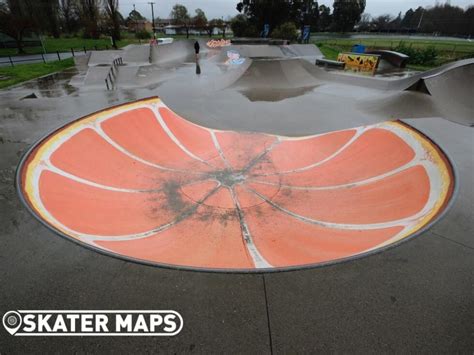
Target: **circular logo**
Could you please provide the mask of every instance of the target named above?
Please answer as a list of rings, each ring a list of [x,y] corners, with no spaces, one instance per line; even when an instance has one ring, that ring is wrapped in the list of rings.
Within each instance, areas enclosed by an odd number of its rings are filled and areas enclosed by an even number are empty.
[[[14,311],[8,311],[3,317],[3,324],[6,330],[12,335],[16,333],[16,332],[20,327],[22,323],[22,318],[20,314],[18,312]]]

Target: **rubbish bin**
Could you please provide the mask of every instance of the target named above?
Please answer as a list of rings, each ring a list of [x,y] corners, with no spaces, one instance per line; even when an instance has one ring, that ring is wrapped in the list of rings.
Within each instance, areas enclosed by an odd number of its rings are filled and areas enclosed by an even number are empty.
[[[365,46],[360,44],[357,44],[352,47],[352,52],[355,53],[365,53],[366,46],[365,48]]]

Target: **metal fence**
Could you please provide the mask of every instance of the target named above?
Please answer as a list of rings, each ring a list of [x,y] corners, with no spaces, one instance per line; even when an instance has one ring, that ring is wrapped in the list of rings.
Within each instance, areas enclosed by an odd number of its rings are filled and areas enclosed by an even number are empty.
[[[110,68],[106,78],[105,81],[106,86],[107,90],[113,90],[115,87],[115,82],[117,77],[118,67],[121,65],[123,65],[123,61],[122,56],[118,58],[114,59],[111,67]]]
[[[105,44],[105,47],[101,47],[95,46],[87,48],[88,47],[76,48],[70,48],[70,50],[66,52],[64,51],[60,52],[60,51],[44,53],[36,54],[13,56],[8,56],[0,57],[0,66],[14,66],[18,64],[33,63],[45,63],[49,61],[53,61],[62,60],[85,54],[89,51],[108,50],[113,48]]]

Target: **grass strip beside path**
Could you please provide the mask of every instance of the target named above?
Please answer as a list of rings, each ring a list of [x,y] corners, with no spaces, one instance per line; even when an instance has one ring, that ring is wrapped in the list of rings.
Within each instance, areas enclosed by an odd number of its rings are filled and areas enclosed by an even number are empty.
[[[24,64],[13,67],[0,67],[0,89],[20,83],[29,80],[66,69],[67,68],[74,66],[74,60],[72,58],[64,60],[44,63]]]

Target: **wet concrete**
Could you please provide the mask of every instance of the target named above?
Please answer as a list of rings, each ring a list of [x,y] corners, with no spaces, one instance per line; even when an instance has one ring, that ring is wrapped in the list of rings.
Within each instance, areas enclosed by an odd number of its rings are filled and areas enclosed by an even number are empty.
[[[334,352],[451,352],[471,353],[474,346],[472,334],[474,265],[474,190],[474,130],[435,116],[439,113],[430,98],[418,93],[382,93],[373,89],[347,91],[343,84],[325,83],[302,95],[275,102],[250,101],[235,89],[210,90],[207,85],[215,68],[201,62],[201,75],[196,75],[194,65],[184,66],[174,72],[174,77],[160,85],[137,89],[124,89],[108,92],[102,89],[67,91],[67,78],[55,80],[50,86],[35,81],[10,90],[0,91],[0,257],[0,313],[15,309],[174,309],[183,315],[185,327],[175,338],[29,338],[11,337],[1,328],[0,347],[2,353],[60,352],[66,349],[72,352],[119,352],[274,353]],[[214,128],[261,131],[291,135],[305,135],[389,119],[403,113],[407,117],[406,121],[439,143],[453,160],[459,180],[459,194],[448,214],[426,233],[397,247],[366,258],[324,268],[263,275],[233,275],[177,271],[139,265],[98,254],[56,236],[32,218],[18,200],[13,184],[15,170],[21,155],[32,143],[51,130],[76,118],[109,106],[159,94],[172,109],[195,122]],[[407,108],[397,103],[397,95],[406,95],[415,103]],[[20,100],[31,92],[39,93],[39,98]],[[410,112],[409,107],[423,106]]]

